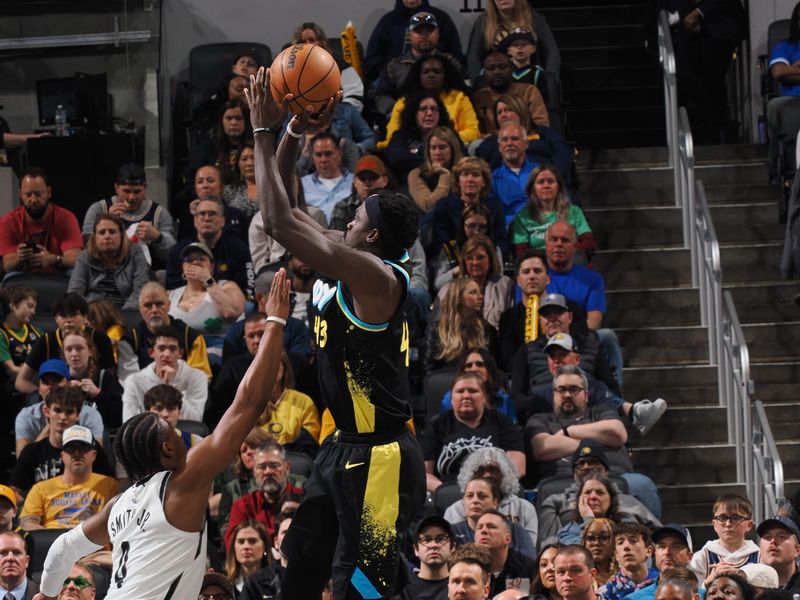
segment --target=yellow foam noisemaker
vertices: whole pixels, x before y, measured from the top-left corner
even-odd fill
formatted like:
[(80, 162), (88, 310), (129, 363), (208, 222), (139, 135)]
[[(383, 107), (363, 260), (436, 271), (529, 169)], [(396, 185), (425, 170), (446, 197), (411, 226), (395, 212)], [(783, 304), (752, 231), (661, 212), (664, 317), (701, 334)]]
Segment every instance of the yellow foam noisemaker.
[(528, 299), (526, 306), (525, 329), (525, 343), (532, 342), (538, 338), (539, 312), (539, 306), (540, 300), (538, 294), (532, 294)]

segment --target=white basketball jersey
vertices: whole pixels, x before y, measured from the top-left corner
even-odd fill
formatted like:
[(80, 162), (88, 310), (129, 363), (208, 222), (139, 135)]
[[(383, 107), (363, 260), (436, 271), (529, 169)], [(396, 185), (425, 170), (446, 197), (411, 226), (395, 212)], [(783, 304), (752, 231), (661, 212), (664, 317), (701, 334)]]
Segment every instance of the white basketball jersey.
[(111, 583), (106, 599), (111, 600), (180, 600), (198, 598), (206, 563), (206, 531), (188, 532), (177, 529), (167, 522), (163, 507), (163, 503), (171, 471), (157, 473), (126, 490), (117, 500), (111, 510), (108, 522), (108, 530), (113, 547), (113, 565)]

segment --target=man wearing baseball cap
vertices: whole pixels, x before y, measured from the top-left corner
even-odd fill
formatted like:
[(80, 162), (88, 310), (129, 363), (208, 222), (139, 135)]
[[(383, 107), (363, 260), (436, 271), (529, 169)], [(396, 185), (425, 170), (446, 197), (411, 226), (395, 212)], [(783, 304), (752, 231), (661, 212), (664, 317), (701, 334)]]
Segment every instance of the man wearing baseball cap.
[(423, 519), (418, 525), (413, 546), (415, 554), (420, 562), (420, 567), (411, 575), (411, 580), (400, 596), (402, 600), (414, 600), (419, 599), (438, 600), (447, 598), (447, 588), (449, 573), (448, 563), (456, 546), (456, 538), (449, 523), (441, 517), (433, 515)]
[(337, 202), (332, 210), (329, 228), (346, 232), (347, 225), (354, 219), (356, 210), (366, 198), (379, 190), (387, 188), (388, 180), (386, 168), (381, 159), (374, 155), (364, 155), (357, 162), (354, 171), (355, 176), (352, 187), (352, 193), (347, 197)]
[(116, 494), (118, 483), (116, 479), (93, 473), (92, 466), (97, 456), (91, 431), (87, 428), (79, 425), (74, 425), (63, 431), (61, 455), (64, 466), (63, 474), (38, 482), (32, 487), (25, 500), (20, 516), (20, 528), (27, 531), (47, 528), (62, 529), (73, 528), (90, 516), (99, 512), (108, 501)]
[(438, 49), (441, 33), (439, 21), (433, 13), (426, 10), (415, 13), (409, 20), (407, 32), (408, 46), (408, 51), (404, 55), (391, 59), (381, 73), (375, 87), (375, 103), (377, 111), (386, 117), (390, 114), (395, 101), (403, 95), (406, 84), (407, 77), (414, 63), (421, 57), (436, 55), (446, 58), (455, 68), (461, 78), (466, 82), (467, 76), (466, 71), (459, 60), (448, 52), (443, 52)]
[[(583, 477), (591, 473), (598, 473), (610, 478), (619, 484), (621, 477), (617, 477), (609, 473), (609, 462), (604, 446), (593, 439), (584, 439), (573, 454), (571, 461), (574, 480), (562, 493), (549, 493), (538, 511), (538, 517), (540, 548), (548, 543), (557, 541), (559, 529), (570, 520), (577, 499), (578, 481)], [(621, 492), (618, 496), (619, 510), (651, 529), (660, 527), (660, 521), (640, 502), (629, 494)]]
[(0, 485), (0, 534), (13, 530), (13, 524), (17, 506), (17, 501), (15, 491), (8, 486), (4, 485)]
[[(662, 574), (669, 569), (688, 567), (693, 553), (691, 536), (687, 528), (677, 523), (669, 523), (654, 530), (651, 535), (654, 548), (654, 561), (656, 569)], [(625, 598), (631, 600), (652, 600), (659, 584), (661, 577), (654, 583), (635, 591)]]
[(778, 581), (781, 588), (792, 594), (800, 594), (800, 576), (797, 561), (800, 556), (800, 530), (795, 522), (787, 516), (778, 515), (765, 520), (759, 524), (756, 530), (759, 537), (760, 562), (774, 568), (778, 575)]
[[(36, 439), (48, 423), (49, 406), (47, 399), (52, 389), (68, 385), (70, 380), (70, 373), (67, 365), (62, 359), (48, 359), (39, 367), (38, 393), (40, 400), (21, 409), (15, 419), (16, 456), (20, 456), (24, 448)], [(84, 403), (80, 413), (78, 424), (88, 427), (92, 432), (96, 440), (102, 440), (104, 432), (102, 417), (96, 407)]]
[(115, 194), (111, 197), (94, 202), (87, 211), (83, 222), (82, 233), (85, 243), (93, 233), (95, 223), (100, 216), (110, 213), (119, 216), (125, 224), (127, 234), (130, 239), (142, 244), (148, 249), (148, 253), (158, 258), (162, 263), (166, 262), (171, 248), (176, 243), (174, 222), (168, 211), (153, 201), (146, 198), (147, 186), (145, 171), (140, 165), (131, 163), (120, 166), (114, 186)]

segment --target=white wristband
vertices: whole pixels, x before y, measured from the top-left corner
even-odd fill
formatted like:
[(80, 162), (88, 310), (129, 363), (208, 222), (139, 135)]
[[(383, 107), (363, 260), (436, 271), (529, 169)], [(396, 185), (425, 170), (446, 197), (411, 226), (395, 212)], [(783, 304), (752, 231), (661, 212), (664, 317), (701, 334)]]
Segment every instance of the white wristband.
[(283, 326), (286, 326), (287, 322), (285, 319), (275, 316), (268, 316), (265, 320), (265, 322), (275, 322)]
[(286, 128), (286, 132), (291, 136), (298, 139), (299, 139), (305, 136), (302, 134), (295, 133), (292, 129), (289, 122)]

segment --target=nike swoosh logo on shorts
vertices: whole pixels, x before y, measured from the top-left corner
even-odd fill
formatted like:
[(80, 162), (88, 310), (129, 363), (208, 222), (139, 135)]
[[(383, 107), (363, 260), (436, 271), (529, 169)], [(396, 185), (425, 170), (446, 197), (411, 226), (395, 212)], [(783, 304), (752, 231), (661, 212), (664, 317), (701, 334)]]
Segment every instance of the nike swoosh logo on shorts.
[(348, 461), (345, 466), (345, 469), (348, 470), (365, 464), (365, 462), (353, 463), (351, 463)]

